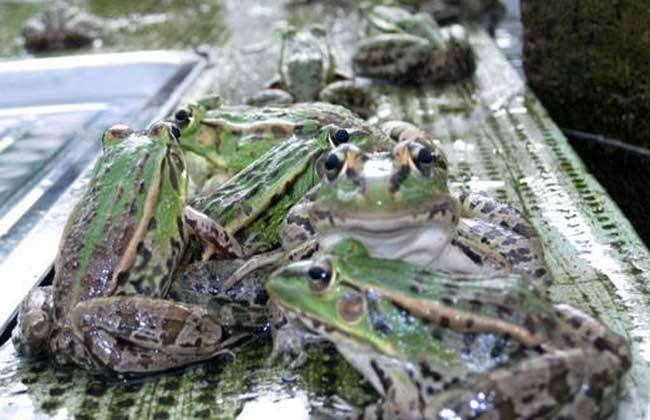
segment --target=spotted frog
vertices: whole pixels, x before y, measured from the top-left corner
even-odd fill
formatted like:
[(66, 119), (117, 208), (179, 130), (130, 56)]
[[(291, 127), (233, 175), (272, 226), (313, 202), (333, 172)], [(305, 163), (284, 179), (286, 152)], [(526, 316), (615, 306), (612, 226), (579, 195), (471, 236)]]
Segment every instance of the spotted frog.
[(258, 106), (273, 104), (290, 104), (296, 102), (304, 102), (321, 101), (342, 105), (364, 117), (370, 116), (373, 107), (370, 94), (367, 90), (358, 85), (348, 77), (338, 72), (336, 68), (336, 61), (327, 39), (327, 33), (321, 25), (311, 25), (300, 29), (293, 27), (286, 28), (281, 33), (282, 43), (278, 68), (279, 77), (269, 84), (269, 88), (262, 91), (249, 100), (249, 104)]
[(164, 370), (212, 357), (222, 351), (237, 336), (229, 336), (214, 316), (201, 306), (181, 304), (164, 299), (179, 261), (191, 234), (209, 243), (228, 243), (216, 240), (223, 234), (211, 219), (186, 206), (185, 158), (177, 141), (181, 131), (170, 123), (154, 123), (147, 132), (134, 132), (125, 126), (117, 125), (107, 130), (103, 137), (103, 152), (97, 161), (88, 185), (68, 219), (55, 262), (55, 274), (52, 287), (35, 288), (21, 305), (14, 341), (19, 352), (29, 355), (45, 352), (53, 353), (59, 361), (118, 372), (140, 373)]
[[(335, 344), (338, 350), (372, 385), (381, 397), (379, 402), (366, 408), (362, 418), (439, 419), (482, 418), (499, 419), (526, 418), (560, 418), (587, 419), (606, 418), (615, 407), (617, 386), (630, 364), (630, 347), (628, 342), (595, 319), (568, 305), (554, 305), (546, 301), (525, 277), (514, 275), (491, 277), (458, 276), (401, 261), (370, 258), (359, 243), (348, 241), (316, 259), (292, 264), (277, 272), (266, 286), (272, 300), (290, 322), (284, 326), (284, 332), (301, 333), (301, 328)], [(274, 345), (282, 345), (281, 333)]]
[(455, 25), (443, 31), (429, 15), (424, 13), (413, 14), (404, 9), (388, 6), (375, 5), (362, 9), (362, 14), (366, 27), (365, 35), (356, 47), (352, 60), (355, 74), (372, 78), (386, 79), (397, 83), (412, 84), (447, 82), (457, 81), (471, 76), (476, 68), (475, 59), (472, 49), (465, 37), (462, 27)]
[(424, 133), (411, 124), (400, 122), (389, 122), (381, 126), (397, 143), (390, 152), (365, 153), (352, 144), (341, 144), (324, 158), (323, 183), (317, 191), (287, 216), (287, 221), (294, 217), (304, 222), (303, 236), (317, 239), (319, 249), (327, 250), (342, 239), (349, 238), (361, 241), (373, 257), (399, 259), (422, 266), (430, 266), (454, 272), (469, 274), (494, 274), (500, 272), (521, 272), (533, 279), (541, 289), (550, 281), (545, 265), (543, 248), (540, 237), (528, 220), (515, 208), (480, 194), (465, 192), (458, 194), (449, 191), (447, 184), (447, 162), (443, 152), (427, 139)]

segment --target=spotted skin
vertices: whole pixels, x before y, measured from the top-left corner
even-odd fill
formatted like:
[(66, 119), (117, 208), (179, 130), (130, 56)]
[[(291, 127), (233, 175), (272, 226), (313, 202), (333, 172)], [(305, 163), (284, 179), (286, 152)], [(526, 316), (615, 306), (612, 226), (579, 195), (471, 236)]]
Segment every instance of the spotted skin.
[(290, 326), (300, 325), (310, 334), (333, 342), (339, 351), (373, 386), (381, 397), (379, 402), (366, 408), (359, 418), (368, 419), (402, 418), (409, 419), (454, 418), (564, 418), (581, 419), (606, 418), (615, 407), (618, 384), (630, 364), (630, 343), (595, 319), (568, 305), (553, 305), (526, 279), (517, 275), (490, 277), (458, 276), (398, 261), (371, 258), (359, 243), (347, 241), (313, 260), (292, 264), (277, 272), (266, 285), (271, 299), (283, 312)]

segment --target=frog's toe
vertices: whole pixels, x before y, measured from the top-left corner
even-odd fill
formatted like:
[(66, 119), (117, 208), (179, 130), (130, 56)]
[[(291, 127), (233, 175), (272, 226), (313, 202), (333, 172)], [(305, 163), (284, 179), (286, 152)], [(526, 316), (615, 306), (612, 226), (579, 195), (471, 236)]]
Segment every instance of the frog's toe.
[(22, 356), (31, 357), (47, 352), (51, 330), (53, 325), (52, 316), (52, 288), (48, 286), (35, 288), (30, 292), (22, 303), (20, 307), (16, 326), (12, 334), (12, 341), (17, 352)]

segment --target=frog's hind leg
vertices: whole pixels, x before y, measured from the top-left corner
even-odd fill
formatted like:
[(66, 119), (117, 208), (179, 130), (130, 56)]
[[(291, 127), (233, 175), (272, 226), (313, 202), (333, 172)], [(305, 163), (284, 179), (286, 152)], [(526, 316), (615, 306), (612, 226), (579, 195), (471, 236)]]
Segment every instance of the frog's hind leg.
[(622, 371), (611, 355), (590, 349), (574, 348), (567, 350), (557, 351), (529, 359), (491, 371), (490, 373), (469, 378), (465, 386), (451, 389), (430, 397), (424, 418), (442, 418), (444, 414), (455, 414), (454, 418), (544, 418), (603, 419), (612, 412), (616, 398), (617, 384)]
[(504, 228), (509, 229), (522, 236), (529, 239), (535, 238), (539, 240), (540, 236), (538, 232), (522, 212), (509, 204), (498, 201), (486, 195), (465, 191), (458, 195), (461, 211), (461, 217), (470, 218), (477, 218), (500, 226)]
[(200, 306), (182, 304), (168, 300), (139, 296), (117, 296), (87, 300), (80, 303), (74, 308), (70, 316), (75, 336), (83, 343), (98, 365), (120, 373), (140, 373), (161, 371), (208, 359), (227, 351), (229, 346), (243, 337), (229, 337), (208, 310)]
[(566, 304), (557, 304), (555, 307), (558, 316), (562, 318), (574, 329), (576, 334), (599, 351), (609, 352), (619, 359), (623, 368), (628, 369), (631, 364), (631, 352), (628, 340), (609, 329), (606, 325), (576, 308)]
[(527, 238), (503, 226), (487, 222), (479, 218), (461, 218), (458, 227), (458, 238), (463, 238), (469, 242), (474, 242), (485, 250), (480, 255), (491, 255), (497, 253), (506, 260), (514, 272), (524, 273), (541, 292), (549, 286), (551, 279), (545, 264), (544, 251), (540, 241), (536, 238)]

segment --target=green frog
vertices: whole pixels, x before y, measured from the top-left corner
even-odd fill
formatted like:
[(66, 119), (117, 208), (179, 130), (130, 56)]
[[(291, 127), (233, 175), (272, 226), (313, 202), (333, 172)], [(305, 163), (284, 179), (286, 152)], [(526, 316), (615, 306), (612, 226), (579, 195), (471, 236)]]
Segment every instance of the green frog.
[(509, 205), (480, 194), (468, 192), (454, 193), (449, 191), (447, 184), (447, 162), (443, 152), (426, 139), (425, 135), (414, 126), (401, 122), (388, 122), (381, 127), (398, 142), (390, 152), (365, 153), (353, 144), (341, 144), (324, 158), (323, 183), (308, 202), (304, 202), (293, 211), (301, 211), (298, 219), (307, 221), (304, 232), (316, 239), (320, 249), (327, 250), (342, 239), (349, 238), (362, 242), (373, 257), (400, 259), (422, 266), (431, 266), (450, 271), (469, 274), (493, 274), (501, 272), (520, 272), (531, 278), (542, 288), (548, 284), (550, 277), (545, 267), (543, 246), (538, 233), (522, 213)]
[(224, 253), (236, 252), (222, 230), (208, 217), (186, 206), (187, 187), (184, 157), (178, 141), (180, 129), (169, 122), (154, 123), (147, 132), (135, 132), (123, 125), (112, 126), (103, 136), (103, 152), (96, 162), (89, 183), (67, 221), (55, 262), (55, 276), (51, 287), (34, 289), (21, 305), (14, 341), (19, 352), (28, 355), (50, 352), (60, 361), (117, 372), (140, 373), (164, 370), (213, 357), (239, 338), (222, 328), (217, 319), (201, 306), (181, 304), (164, 299), (190, 236), (221, 246)]
[(342, 105), (362, 116), (367, 117), (372, 113), (373, 107), (370, 93), (348, 77), (337, 71), (335, 57), (330, 47), (325, 29), (319, 25), (310, 25), (303, 28), (288, 27), (281, 32), (282, 42), (278, 70), (279, 77), (268, 85), (268, 89), (262, 91), (249, 100), (249, 104), (260, 106), (274, 104), (286, 105), (296, 102), (311, 102), (317, 100)]
[(275, 346), (289, 342), (282, 334), (300, 335), (305, 328), (308, 334), (331, 341), (354, 368), (364, 375), (381, 397), (379, 402), (366, 408), (362, 418), (439, 419), (484, 418), (497, 419), (528, 418), (561, 418), (584, 419), (606, 418), (615, 407), (617, 386), (630, 364), (630, 347), (628, 342), (595, 319), (568, 305), (551, 305), (528, 280), (518, 275), (491, 277), (460, 276), (421, 267), (401, 261), (371, 258), (359, 243), (348, 241), (316, 259), (295, 263), (275, 273), (265, 288), (288, 322), (277, 331)]
[(322, 102), (299, 103), (285, 107), (279, 106), (224, 106), (214, 97), (208, 97), (179, 109), (175, 114), (174, 121), (181, 129), (181, 144), (184, 150), (195, 154), (207, 160), (212, 172), (225, 173), (231, 176), (239, 172), (274, 146), (283, 142), (293, 136), (305, 139), (312, 139), (329, 126), (343, 127), (351, 131), (358, 129), (373, 133), (375, 129), (344, 107)]
[(413, 84), (451, 82), (464, 79), (472, 75), (476, 67), (474, 53), (466, 38), (462, 27), (455, 25), (443, 31), (429, 14), (421, 13), (413, 14), (404, 9), (389, 6), (373, 5), (361, 10), (366, 26), (365, 36), (356, 47), (352, 60), (355, 75), (373, 78), (386, 79), (396, 83)]

